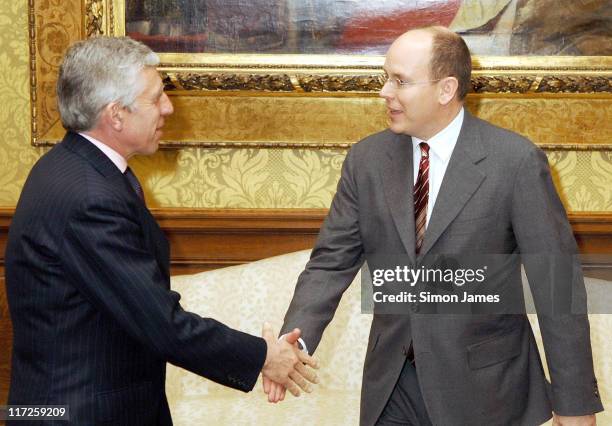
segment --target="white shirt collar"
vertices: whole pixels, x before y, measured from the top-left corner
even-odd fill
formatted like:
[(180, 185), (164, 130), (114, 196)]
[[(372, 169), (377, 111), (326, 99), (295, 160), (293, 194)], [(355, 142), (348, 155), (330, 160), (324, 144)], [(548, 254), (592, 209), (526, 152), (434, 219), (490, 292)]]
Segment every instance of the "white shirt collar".
[[(456, 117), (443, 129), (428, 140), (427, 142), (430, 147), (430, 151), (446, 164), (449, 160), (458, 139), (464, 116), (464, 108), (462, 107)], [(412, 136), (413, 148), (415, 151), (421, 149), (417, 146), (424, 140)]]
[(120, 154), (102, 142), (90, 136), (83, 133), (78, 133), (85, 138), (93, 144), (105, 154), (115, 165), (121, 172), (121, 173), (125, 173), (128, 166), (127, 160)]

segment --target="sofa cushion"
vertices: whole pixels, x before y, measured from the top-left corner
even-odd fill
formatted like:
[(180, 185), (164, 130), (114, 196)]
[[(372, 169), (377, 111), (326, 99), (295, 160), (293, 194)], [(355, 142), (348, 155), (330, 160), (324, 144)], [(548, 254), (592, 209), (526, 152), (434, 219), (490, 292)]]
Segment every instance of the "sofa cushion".
[[(316, 353), (321, 362), (319, 373), (321, 383), (316, 385), (313, 393), (294, 398), (289, 393), (284, 402), (275, 405), (267, 403), (259, 381), (253, 392), (246, 394), (217, 384), (169, 364), (166, 388), (175, 425), (209, 424), (214, 425), (271, 425), (276, 424), (357, 425), (359, 418), (359, 396), (364, 358), (372, 315), (361, 313), (359, 274), (343, 297), (333, 320), (327, 328)], [(246, 264), (185, 276), (172, 277), (172, 288), (182, 295), (181, 304), (185, 309), (221, 321), (229, 326), (260, 336), (262, 323), (268, 320), (278, 331), (290, 301), (298, 278), (309, 258), (310, 249)], [(590, 315), (593, 352), (600, 391), (605, 407), (612, 401), (612, 358), (608, 356), (612, 349), (609, 339), (612, 329), (612, 315)], [(587, 278), (590, 312), (612, 312), (612, 283)], [(544, 362), (541, 337), (535, 314), (529, 316)], [(598, 415), (598, 424), (612, 424), (612, 415), (606, 412)]]
[[(270, 416), (282, 407), (303, 400), (309, 407), (308, 412), (316, 412), (318, 406), (335, 406), (340, 418), (346, 418), (347, 422), (333, 424), (357, 424), (362, 368), (372, 316), (360, 312), (360, 284), (358, 275), (343, 297), (334, 319), (325, 332), (315, 355), (322, 361), (318, 374), (321, 382), (310, 395), (302, 395), (298, 400), (289, 395), (284, 402), (275, 406), (268, 404), (259, 382), (251, 394), (246, 395), (240, 392), (217, 384), (172, 365), (168, 366), (166, 390), (170, 401), (175, 424), (180, 425), (181, 413), (188, 413), (191, 407), (199, 404), (204, 412), (224, 411), (222, 418), (231, 419), (244, 405)], [(260, 335), (263, 322), (268, 320), (278, 332), (292, 296), (297, 279), (309, 257), (310, 249), (250, 263), (191, 275), (172, 277), (172, 288), (180, 294), (183, 308), (201, 315), (214, 318), (230, 326), (255, 335)], [(214, 424), (237, 424), (232, 421)], [(233, 413), (225, 412), (231, 405)], [(219, 409), (217, 402), (226, 408)]]

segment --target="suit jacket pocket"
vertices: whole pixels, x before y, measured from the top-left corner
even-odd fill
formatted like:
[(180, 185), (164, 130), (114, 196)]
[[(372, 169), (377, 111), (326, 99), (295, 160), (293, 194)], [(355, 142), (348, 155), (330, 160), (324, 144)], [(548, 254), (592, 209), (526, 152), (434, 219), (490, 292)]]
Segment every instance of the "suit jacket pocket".
[(494, 365), (513, 358), (517, 356), (521, 353), (522, 343), (522, 326), (507, 333), (507, 334), (474, 344), (468, 346), (468, 361), (469, 365), (472, 370), (478, 369)]
[(448, 226), (447, 233), (450, 235), (461, 235), (481, 233), (487, 231), (491, 229), (495, 226), (496, 222), (496, 218), (491, 216), (487, 216), (470, 219), (462, 220), (455, 220)]
[(139, 384), (115, 390), (107, 391), (96, 394), (96, 416), (97, 422), (112, 422), (112, 424), (146, 424), (146, 419), (147, 413), (151, 414), (151, 404), (153, 403), (151, 382), (145, 382)]

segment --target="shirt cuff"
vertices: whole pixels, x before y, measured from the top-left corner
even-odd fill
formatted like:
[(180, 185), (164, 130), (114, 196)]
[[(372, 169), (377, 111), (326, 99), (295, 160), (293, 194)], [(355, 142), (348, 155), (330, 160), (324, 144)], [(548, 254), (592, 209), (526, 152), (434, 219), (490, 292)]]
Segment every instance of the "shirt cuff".
[[(302, 338), (300, 337), (297, 342), (301, 347), (300, 349), (308, 355), (309, 355), (309, 350), (308, 352), (307, 346)], [(281, 335), (278, 340), (284, 340), (286, 334)]]

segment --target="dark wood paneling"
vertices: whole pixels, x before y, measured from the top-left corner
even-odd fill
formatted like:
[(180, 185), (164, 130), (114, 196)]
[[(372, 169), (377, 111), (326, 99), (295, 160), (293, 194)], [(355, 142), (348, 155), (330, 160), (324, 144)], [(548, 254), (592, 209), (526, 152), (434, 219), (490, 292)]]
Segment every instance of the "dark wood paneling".
[[(327, 211), (322, 209), (312, 210), (279, 209), (275, 210), (217, 209), (153, 209), (152, 212), (170, 240), (172, 274), (193, 273), (252, 261), (312, 247)], [(612, 214), (598, 214), (582, 213), (569, 216), (583, 259), (586, 275), (612, 280)], [(10, 344), (12, 337), (4, 286), (4, 258), (8, 229), (14, 209), (0, 209), (0, 299), (0, 405), (6, 400), (10, 367)]]
[(602, 213), (582, 214), (575, 213), (569, 215), (570, 220), (582, 257), (583, 271), (586, 276), (612, 281), (612, 214), (600, 214)]
[(7, 400), (10, 377), (10, 363), (12, 339), (12, 330), (8, 308), (6, 301), (4, 278), (0, 276), (0, 405), (5, 405)]
[[(12, 329), (6, 299), (6, 294), (4, 280), (4, 257), (7, 239), (8, 229), (13, 213), (13, 209), (0, 209), (0, 405), (5, 405), (8, 397), (8, 391), (10, 380), (10, 361), (12, 345)], [(5, 423), (1, 420), (0, 425)]]
[(314, 244), (327, 210), (294, 210), (284, 209), (270, 210), (264, 209), (250, 210), (246, 209), (228, 210), (153, 209), (152, 212), (167, 235), (171, 245), (171, 261), (173, 274), (191, 273), (244, 263), (277, 255), (312, 247)]
[[(155, 209), (151, 210), (171, 242), (171, 261), (174, 274), (195, 272), (248, 262), (280, 254), (312, 247), (327, 211), (323, 209), (296, 210), (290, 209)], [(598, 214), (583, 213), (570, 215), (570, 220), (582, 254), (597, 255), (592, 266), (611, 266), (605, 264), (612, 263), (605, 255), (612, 254), (612, 214)], [(4, 257), (8, 228), (14, 209), (0, 209), (0, 276), (3, 276)]]

